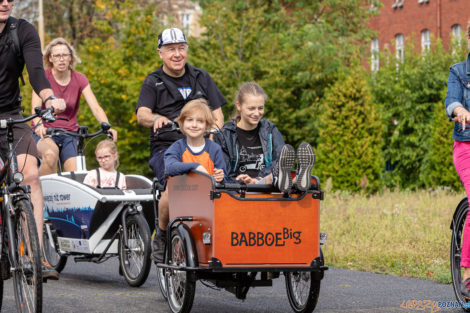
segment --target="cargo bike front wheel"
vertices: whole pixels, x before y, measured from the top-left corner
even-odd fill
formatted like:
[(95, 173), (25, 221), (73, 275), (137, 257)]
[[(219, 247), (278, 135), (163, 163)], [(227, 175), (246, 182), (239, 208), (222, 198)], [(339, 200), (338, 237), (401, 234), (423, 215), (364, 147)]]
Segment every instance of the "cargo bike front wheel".
[[(168, 303), (170, 308), (173, 313), (186, 313), (190, 312), (193, 302), (195, 294), (196, 281), (194, 272), (185, 270), (167, 269), (165, 275), (165, 279)], [(169, 258), (169, 265), (176, 267), (185, 267), (190, 264), (189, 257), (194, 254), (194, 250), (189, 252), (191, 245), (180, 229), (177, 228), (172, 230), (171, 235), (171, 246)]]

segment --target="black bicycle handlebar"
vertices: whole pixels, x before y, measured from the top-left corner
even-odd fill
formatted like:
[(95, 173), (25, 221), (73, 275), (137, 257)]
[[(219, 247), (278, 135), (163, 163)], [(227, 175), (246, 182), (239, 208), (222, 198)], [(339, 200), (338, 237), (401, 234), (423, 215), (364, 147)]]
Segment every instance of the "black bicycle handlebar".
[(50, 122), (54, 122), (56, 119), (53, 114), (54, 109), (52, 107), (41, 110), (41, 107), (35, 107), (35, 113), (28, 117), (21, 119), (14, 119), (10, 118), (6, 119), (0, 119), (0, 129), (5, 129), (9, 127), (11, 125), (23, 123), (27, 122), (37, 117), (39, 117), (43, 120), (50, 123)]
[[(181, 130), (177, 122), (171, 121), (164, 126), (165, 127), (160, 128), (155, 132), (155, 136), (158, 136), (164, 133), (171, 132), (176, 132), (181, 133)], [(217, 134), (219, 131), (219, 129), (215, 128), (209, 130), (209, 134)]]
[(46, 135), (49, 136), (59, 135), (64, 134), (72, 137), (81, 138), (85, 139), (95, 137), (101, 134), (108, 134), (108, 132), (111, 127), (110, 123), (102, 122), (100, 126), (101, 128), (100, 130), (94, 133), (89, 134), (88, 131), (88, 127), (86, 126), (80, 126), (78, 132), (74, 132), (59, 128), (47, 128), (46, 131)]

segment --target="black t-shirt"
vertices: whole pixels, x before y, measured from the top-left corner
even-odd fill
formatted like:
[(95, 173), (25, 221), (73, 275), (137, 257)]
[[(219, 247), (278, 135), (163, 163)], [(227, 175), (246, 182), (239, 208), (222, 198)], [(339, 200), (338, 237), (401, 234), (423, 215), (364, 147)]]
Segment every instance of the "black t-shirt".
[(37, 32), (33, 25), (23, 19), (19, 19), (17, 25), (17, 32), (24, 61), (17, 62), (17, 56), (11, 46), (11, 42), (9, 36), (10, 28), (9, 19), (7, 22), (4, 29), (0, 34), (0, 112), (20, 111), (20, 97), (19, 78), (23, 70), (25, 63), (27, 68), (30, 82), (34, 90), (38, 94), (42, 89), (50, 88), (50, 84), (45, 75), (43, 66), (40, 40)]
[(185, 72), (183, 76), (179, 77), (174, 77), (170, 76), (163, 72), (163, 76), (164, 76), (166, 80), (171, 81), (172, 83), (177, 89), (185, 100), (188, 98), (191, 93), (192, 90), (191, 85), (189, 74), (188, 72)]
[(238, 142), (239, 164), (237, 171), (237, 176), (241, 174), (248, 174), (251, 178), (256, 178), (261, 170), (265, 167), (264, 156), (262, 148), (261, 141), (259, 136), (259, 132), (260, 124), (258, 127), (252, 130), (244, 130), (238, 127), (236, 129), (238, 137)]
[[(185, 70), (185, 74), (181, 77), (176, 78), (168, 76), (163, 71), (162, 66), (154, 72), (147, 76), (142, 85), (137, 105), (137, 110), (141, 107), (147, 107), (153, 112), (173, 120), (178, 117), (184, 105), (189, 101), (194, 99), (203, 98), (207, 100), (211, 109), (214, 110), (220, 107), (227, 102), (208, 73), (202, 69), (193, 67), (186, 63)], [(151, 154), (160, 149), (169, 147), (175, 141), (183, 137), (181, 135), (171, 131), (155, 137), (152, 127), (150, 129)]]

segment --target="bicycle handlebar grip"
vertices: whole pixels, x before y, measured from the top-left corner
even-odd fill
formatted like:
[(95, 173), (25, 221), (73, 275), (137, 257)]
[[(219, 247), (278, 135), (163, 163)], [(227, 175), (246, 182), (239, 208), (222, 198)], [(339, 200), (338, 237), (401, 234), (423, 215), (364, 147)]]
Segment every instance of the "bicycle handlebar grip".
[(232, 183), (226, 183), (224, 184), (220, 184), (220, 187), (224, 189), (238, 190), (239, 189), (246, 189), (247, 187), (247, 185), (246, 184)]

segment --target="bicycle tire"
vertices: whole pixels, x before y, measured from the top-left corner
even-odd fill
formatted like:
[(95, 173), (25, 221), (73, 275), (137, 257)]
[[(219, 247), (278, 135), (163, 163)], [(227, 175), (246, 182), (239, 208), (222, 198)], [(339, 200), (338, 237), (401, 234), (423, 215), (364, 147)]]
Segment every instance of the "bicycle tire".
[(1, 313), (3, 302), (3, 296), (4, 282), (2, 278), (0, 276), (0, 311)]
[[(173, 269), (169, 269), (165, 277), (168, 304), (172, 313), (189, 313), (193, 304), (195, 294), (196, 282), (194, 278), (194, 274), (189, 271), (180, 271)], [(171, 244), (172, 246), (169, 257), (169, 263), (174, 266), (186, 267), (188, 263), (188, 256), (194, 252), (188, 250), (188, 245), (185, 245), (184, 238), (178, 229), (174, 229), (171, 233)]]
[(67, 256), (62, 256), (58, 254), (56, 247), (57, 243), (57, 239), (55, 233), (55, 229), (53, 229), (52, 224), (50, 230), (53, 238), (51, 243), (48, 232), (44, 223), (43, 232), (43, 245), (42, 250), (44, 258), (59, 274), (63, 270), (66, 265), (67, 261)]
[[(454, 291), (456, 298), (459, 303), (469, 303), (462, 295), (460, 290), (462, 278), (462, 270), (460, 266), (463, 232), (469, 207), (468, 201), (466, 200), (460, 203), (456, 209), (452, 223), (452, 233), (450, 249), (450, 256), (451, 270), (452, 282)], [(470, 308), (463, 308), (466, 312), (470, 312)]]
[(124, 237), (122, 232), (121, 234), (119, 242), (119, 256), (120, 264), (124, 277), (129, 285), (135, 287), (141, 286), (147, 279), (151, 267), (150, 254), (150, 229), (144, 217), (140, 214), (133, 214), (127, 216), (125, 220), (126, 225), (123, 225), (127, 231), (128, 240), (124, 246), (123, 243)]
[(158, 268), (157, 266), (157, 280), (160, 291), (164, 299), (167, 300), (168, 298), (168, 293), (166, 288), (166, 284), (165, 279), (166, 281), (166, 276), (167, 270), (162, 268)]
[(40, 253), (37, 230), (32, 210), (32, 205), (28, 200), (22, 199), (14, 203), (15, 213), (12, 217), (13, 223), (14, 243), (10, 240), (10, 244), (14, 245), (15, 249), (11, 249), (11, 251), (15, 250), (16, 268), (12, 274), (16, 306), (18, 312), (38, 313), (42, 312), (42, 275)]
[[(309, 313), (313, 312), (318, 302), (322, 276), (314, 272), (284, 272), (286, 289), (289, 303), (294, 312), (299, 313)], [(320, 247), (320, 264), (324, 265), (323, 250)]]

